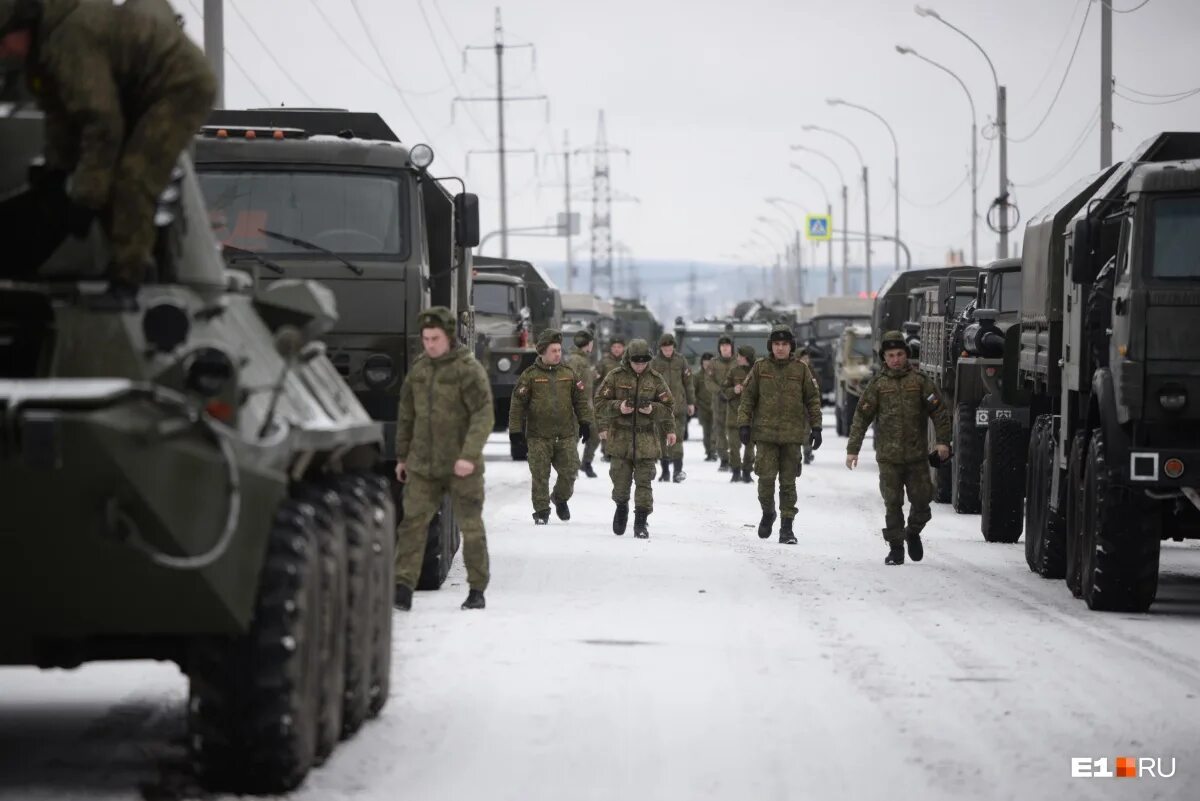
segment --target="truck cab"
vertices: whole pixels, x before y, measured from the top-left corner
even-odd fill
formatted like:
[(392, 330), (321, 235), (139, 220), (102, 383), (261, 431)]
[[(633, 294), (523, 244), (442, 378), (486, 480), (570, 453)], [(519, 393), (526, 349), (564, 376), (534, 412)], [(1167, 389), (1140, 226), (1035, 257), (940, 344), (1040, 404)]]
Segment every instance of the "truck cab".
[(514, 276), (493, 272), (477, 272), (473, 281), (473, 304), (476, 327), (475, 356), (487, 369), (493, 397), (496, 430), (506, 429), (512, 395), (521, 373), (533, 364), (536, 358), (536, 351), (532, 345), (531, 317), (524, 280)]

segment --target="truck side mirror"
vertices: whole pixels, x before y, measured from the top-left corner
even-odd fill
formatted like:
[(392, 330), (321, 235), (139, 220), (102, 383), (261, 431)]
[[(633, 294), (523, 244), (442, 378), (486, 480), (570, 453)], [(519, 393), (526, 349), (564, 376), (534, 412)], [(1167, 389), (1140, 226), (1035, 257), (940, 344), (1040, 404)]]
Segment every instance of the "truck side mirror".
[(455, 242), (458, 247), (477, 247), (480, 242), (480, 225), (478, 196), (472, 193), (463, 192), (455, 196), (454, 200), (455, 222)]
[(1070, 256), (1070, 277), (1072, 282), (1076, 284), (1091, 284), (1095, 278), (1096, 271), (1093, 265), (1092, 252), (1092, 233), (1090, 221), (1085, 218), (1075, 222), (1071, 243)]

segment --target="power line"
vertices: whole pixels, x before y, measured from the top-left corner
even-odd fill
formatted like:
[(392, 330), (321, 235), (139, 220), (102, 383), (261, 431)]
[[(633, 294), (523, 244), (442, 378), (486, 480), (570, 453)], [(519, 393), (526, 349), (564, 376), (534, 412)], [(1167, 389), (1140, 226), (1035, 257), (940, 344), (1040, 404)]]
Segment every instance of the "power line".
[(901, 199), (910, 206), (926, 209), (933, 209), (941, 206), (953, 199), (964, 186), (968, 185), (970, 178), (969, 169), (965, 174), (963, 179), (941, 200), (931, 203), (915, 201), (911, 199), (903, 193), (901, 193)]
[(1066, 82), (1070, 74), (1085, 31), (1091, 8), (1090, 2), (1085, 11), (1076, 41), (1062, 78), (1045, 114), (1035, 128), (1027, 135), (1023, 137), (1008, 136), (1008, 141), (1015, 143), (1021, 143), (1029, 141), (1037, 134), (1048, 119), (1056, 106)]
[(1126, 95), (1119, 91), (1114, 91), (1115, 95), (1129, 102), (1141, 105), (1150, 106), (1158, 106), (1174, 104), (1190, 98), (1200, 93), (1200, 89), (1196, 89), (1189, 93), (1169, 99), (1161, 100), (1145, 100), (1136, 98)]
[(1121, 14), (1125, 14), (1132, 13), (1139, 10), (1148, 4), (1151, 0), (1145, 0), (1135, 7), (1128, 9), (1118, 9), (1112, 6), (1110, 0), (1100, 0), (1101, 3), (1112, 10), (1114, 13)]
[(1055, 54), (1052, 58), (1036, 87), (1029, 95), (1030, 100), (1036, 97), (1043, 87), (1046, 81), (1051, 75), (1057, 57), (1062, 50), (1073, 28), (1073, 23), (1076, 15), (1081, 5), (1092, 0), (1079, 0), (1072, 12), (1065, 30), (1062, 37), (1054, 49)]
[[(449, 67), (423, 3), (421, 0), (417, 0), (417, 5), (421, 16), (444, 71), (457, 97), (462, 94)], [(488, 141), (488, 135), (467, 105), (464, 110), (472, 123), (484, 139)]]
[(1138, 90), (1133, 88), (1118, 81), (1113, 81), (1117, 86), (1131, 93), (1151, 98), (1176, 98), (1187, 97), (1200, 92), (1200, 88), (1186, 90), (1181, 92), (1161, 93), (1151, 93)]
[[(270, 98), (253, 78), (236, 57), (230, 48), (226, 47), (225, 54), (264, 102), (268, 104), (272, 103)], [(193, 10), (202, 21), (204, 17), (203, 11), (197, 5), (195, 0), (188, 0)]]
[(230, 0), (229, 5), (252, 36), (258, 43), (268, 57), (303, 98), (311, 105), (317, 105), (316, 101), (309, 95), (282, 65), (272, 52), (265, 42), (258, 34), (254, 27), (244, 15), (234, 0)]
[(426, 141), (431, 141), (429, 137), (408, 100), (403, 89), (397, 83), (381, 53), (379, 46), (376, 42), (356, 0), (350, 0), (354, 12), (367, 37), (368, 41), (388, 76), (388, 82), (396, 92), (418, 131)]
[(1049, 182), (1055, 178), (1072, 163), (1079, 153), (1083, 143), (1099, 123), (1100, 113), (1100, 106), (1099, 104), (1090, 116), (1088, 124), (1083, 131), (1074, 141), (1068, 149), (1066, 156), (1049, 172), (1035, 180), (1027, 182), (1013, 182), (1014, 186), (1024, 188), (1033, 188)]

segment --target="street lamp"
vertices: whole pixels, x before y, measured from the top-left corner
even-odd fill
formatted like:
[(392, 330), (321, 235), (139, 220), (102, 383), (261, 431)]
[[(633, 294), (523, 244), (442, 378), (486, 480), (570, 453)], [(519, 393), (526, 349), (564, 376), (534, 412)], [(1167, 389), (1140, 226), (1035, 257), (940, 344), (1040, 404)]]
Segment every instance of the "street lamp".
[(999, 208), (999, 258), (1008, 258), (1008, 177), (1006, 87), (999, 84), (998, 77), (994, 64), (982, 46), (973, 38), (964, 31), (943, 18), (935, 10), (916, 5), (913, 10), (919, 16), (936, 20), (968, 40), (985, 57), (992, 74), (996, 92), (997, 116), (997, 128), (1000, 145), (999, 150), (999, 196), (996, 201)]
[(861, 167), (864, 192), (864, 221), (865, 229), (868, 235), (866, 244), (864, 248), (865, 256), (865, 276), (868, 292), (871, 285), (871, 272), (870, 221), (869, 174), (867, 166), (860, 150), (852, 139), (837, 131), (817, 125), (804, 125), (801, 130), (822, 132), (836, 137), (847, 143), (855, 152)]
[[(801, 165), (791, 163), (790, 167), (795, 169), (815, 182), (820, 189), (825, 200), (827, 218), (832, 222), (833, 217), (829, 194), (822, 180)], [(828, 233), (827, 246), (828, 263), (827, 268), (827, 295), (831, 296), (835, 293), (833, 265), (833, 239), (832, 227)]]
[[(790, 149), (810, 153), (823, 159), (832, 165), (837, 173), (841, 186), (841, 193), (843, 208), (841, 223), (837, 228), (843, 231), (849, 223), (848, 204), (848, 190), (845, 179), (837, 162), (822, 151), (802, 145), (792, 145)], [(843, 232), (842, 238), (842, 293), (846, 294), (848, 290), (848, 240)], [(798, 165), (792, 164), (793, 168), (804, 170)], [(821, 188), (824, 192), (824, 184)]]
[(894, 154), (894, 191), (895, 239), (896, 243), (894, 263), (895, 269), (899, 269), (900, 243), (900, 205), (898, 141), (893, 128), (884, 117), (869, 108), (837, 98), (830, 98), (825, 102), (832, 107), (844, 106), (862, 111), (874, 117), (884, 125), (892, 139)]
[(759, 221), (780, 225), (786, 236), (794, 238), (794, 244), (789, 244), (788, 250), (793, 254), (792, 263), (796, 270), (797, 296), (797, 302), (803, 303), (803, 280), (802, 276), (803, 266), (803, 261), (800, 249), (801, 245), (801, 236), (799, 226), (794, 217), (784, 209), (772, 202), (773, 198), (767, 198), (766, 202), (786, 217), (792, 225), (791, 231), (784, 225), (776, 220), (760, 216)]
[(964, 81), (953, 71), (941, 64), (920, 54), (912, 48), (896, 44), (896, 51), (902, 55), (911, 55), (940, 70), (951, 76), (961, 86), (967, 97), (971, 112), (971, 215), (972, 219), (971, 234), (971, 264), (978, 266), (978, 200), (977, 157), (978, 153), (977, 138), (977, 116), (973, 97)]

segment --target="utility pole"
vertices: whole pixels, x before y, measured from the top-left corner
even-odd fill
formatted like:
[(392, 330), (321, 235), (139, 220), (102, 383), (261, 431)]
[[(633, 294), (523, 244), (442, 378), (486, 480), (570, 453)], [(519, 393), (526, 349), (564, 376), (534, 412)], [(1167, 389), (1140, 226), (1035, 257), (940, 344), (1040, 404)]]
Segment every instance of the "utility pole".
[(204, 47), (216, 80), (217, 90), (213, 108), (224, 109), (224, 37), (223, 10), (224, 0), (204, 0)]
[(1007, 91), (1005, 86), (1001, 85), (997, 91), (997, 123), (1000, 141), (999, 156), (999, 169), (1000, 179), (999, 196), (997, 202), (999, 206), (999, 258), (1003, 259), (1008, 258), (1009, 253), (1008, 230), (1008, 195), (1008, 148), (1007, 125)]
[[(507, 178), (507, 159), (505, 125), (505, 106), (506, 102), (531, 101), (547, 101), (546, 95), (505, 97), (503, 70), (505, 50), (517, 48), (533, 48), (532, 44), (511, 45), (504, 42), (500, 7), (495, 10), (495, 40), (493, 45), (483, 46), (469, 46), (464, 49), (464, 68), (468, 52), (474, 50), (493, 50), (496, 58), (496, 95), (492, 97), (456, 97), (452, 102), (452, 111), (457, 102), (495, 102), (497, 106), (498, 140), (497, 152), (499, 163), (501, 258), (508, 258)], [(534, 59), (536, 64), (536, 53)]]
[(849, 242), (846, 231), (849, 224), (848, 207), (848, 186), (843, 182), (842, 187), (843, 214), (842, 215), (842, 259), (841, 282), (841, 294), (844, 296), (849, 294), (849, 274), (848, 270), (849, 250)]
[(1111, 166), (1113, 158), (1112, 152), (1113, 121), (1112, 116), (1114, 87), (1113, 82), (1113, 8), (1108, 2), (1101, 2), (1101, 93), (1100, 134), (1101, 154), (1100, 152), (1101, 169)]
[(572, 153), (569, 142), (569, 131), (564, 131), (564, 151), (548, 154), (549, 157), (559, 156), (563, 157), (563, 178), (564, 208), (566, 231), (566, 292), (573, 292), (573, 280), (576, 270), (573, 257), (571, 195), (570, 165)]
[[(593, 207), (591, 249), (591, 266), (589, 280), (589, 292), (595, 295), (599, 279), (607, 279), (609, 298), (613, 297), (615, 292), (612, 258), (613, 254), (613, 243), (611, 221), (611, 205), (614, 200), (611, 183), (609, 155), (615, 151), (629, 155), (629, 149), (608, 145), (604, 111), (600, 110), (598, 117), (596, 144), (590, 149), (579, 149), (576, 153), (591, 153), (593, 157)], [(621, 196), (616, 200), (632, 200), (636, 202), (636, 198)]]

